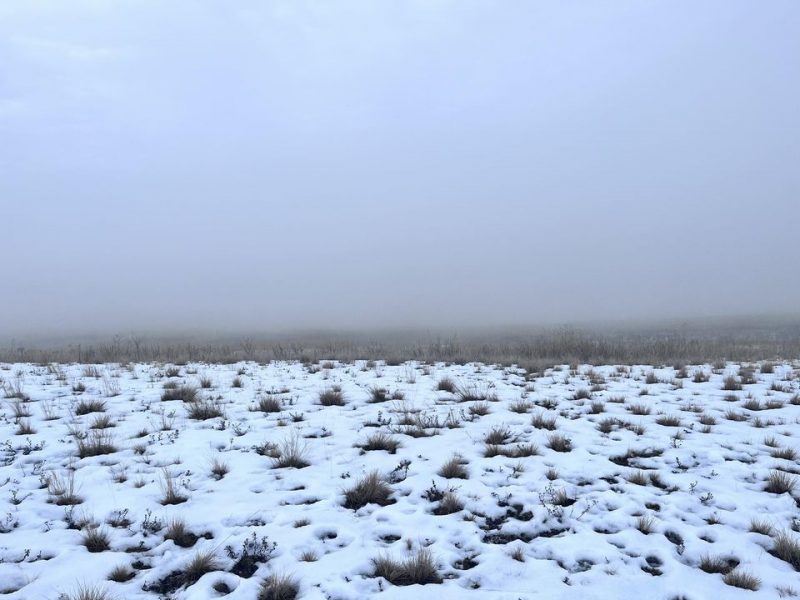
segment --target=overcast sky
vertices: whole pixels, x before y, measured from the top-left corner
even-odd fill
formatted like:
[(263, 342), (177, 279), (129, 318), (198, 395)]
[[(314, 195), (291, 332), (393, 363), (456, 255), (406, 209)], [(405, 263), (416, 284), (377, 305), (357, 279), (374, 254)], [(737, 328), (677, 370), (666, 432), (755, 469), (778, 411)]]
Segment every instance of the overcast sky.
[(452, 0), (346, 2), (5, 0), (0, 5), (0, 327), (6, 333), (180, 329), (549, 323), (582, 320), (796, 312), (800, 306), (800, 7), (798, 0), (508, 2)]

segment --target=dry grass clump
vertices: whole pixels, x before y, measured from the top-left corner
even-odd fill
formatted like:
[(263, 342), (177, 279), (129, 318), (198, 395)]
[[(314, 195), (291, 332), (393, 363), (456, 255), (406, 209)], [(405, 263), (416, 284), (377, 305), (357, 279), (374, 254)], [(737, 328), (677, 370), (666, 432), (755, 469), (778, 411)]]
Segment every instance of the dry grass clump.
[(93, 553), (104, 552), (110, 548), (110, 541), (108, 533), (103, 529), (95, 527), (89, 527), (83, 535), (82, 538), (82, 542), (89, 552)]
[(437, 386), (437, 390), (451, 393), (455, 393), (457, 389), (455, 382), (449, 377), (443, 377), (438, 381)]
[(773, 546), (770, 552), (778, 558), (790, 564), (795, 570), (800, 571), (800, 542), (789, 533), (785, 531), (778, 534), (773, 540)]
[(395, 454), (397, 449), (400, 445), (400, 441), (388, 434), (383, 432), (375, 432), (369, 436), (365, 442), (359, 446), (359, 447), (365, 451), (379, 451), (381, 450), (389, 452), (391, 454)]
[(112, 437), (110, 433), (103, 431), (94, 430), (88, 435), (82, 438), (78, 437), (76, 440), (78, 451), (78, 456), (82, 458), (110, 454), (116, 452), (117, 449), (112, 442)]
[(300, 584), (298, 580), (289, 574), (280, 574), (272, 573), (263, 580), (259, 591), (258, 600), (294, 600), (299, 597), (300, 588)]
[(16, 435), (32, 435), (37, 432), (28, 419), (20, 419), (17, 425)]
[(344, 507), (351, 509), (356, 510), (370, 504), (376, 504), (381, 506), (385, 506), (393, 503), (391, 496), (392, 492), (391, 488), (384, 480), (377, 471), (372, 471), (363, 477), (350, 488), (345, 491), (345, 498)]
[(741, 570), (736, 569), (731, 571), (723, 576), (723, 582), (731, 586), (752, 591), (756, 591), (760, 588), (761, 580), (757, 577), (751, 574)]
[(106, 405), (105, 401), (97, 399), (84, 399), (77, 403), (75, 407), (75, 413), (77, 416), (81, 416), (95, 412), (104, 412), (106, 409)]
[(526, 399), (522, 398), (514, 401), (509, 405), (509, 410), (514, 413), (523, 414), (529, 412), (534, 406), (532, 402)]
[(83, 499), (78, 495), (75, 480), (75, 472), (69, 471), (67, 475), (63, 476), (55, 472), (49, 473), (46, 478), (46, 483), (48, 491), (51, 497), (51, 502), (59, 506), (73, 506), (82, 503)]
[(737, 391), (742, 389), (742, 385), (737, 377), (733, 375), (724, 377), (722, 389), (726, 391)]
[(199, 400), (195, 400), (187, 403), (187, 415), (190, 419), (203, 421), (205, 420), (222, 417), (224, 416), (221, 405), (217, 402), (209, 399), (203, 399)]
[(197, 536), (189, 530), (184, 520), (176, 518), (170, 522), (164, 535), (164, 540), (172, 540), (178, 547), (188, 548), (193, 546), (197, 540)]
[(774, 532), (774, 529), (771, 524), (764, 520), (752, 519), (751, 521), (749, 530), (750, 532), (759, 533), (763, 535), (772, 536)]
[(124, 565), (119, 565), (112, 570), (108, 577), (109, 580), (119, 583), (124, 583), (134, 578), (135, 576), (135, 572), (131, 570), (128, 566)]
[(431, 553), (428, 549), (421, 549), (404, 560), (399, 561), (386, 555), (373, 559), (374, 577), (382, 577), (394, 585), (402, 586), (418, 584), (437, 584), (442, 582), (442, 578), (439, 574)]
[(556, 418), (547, 416), (542, 412), (537, 412), (532, 416), (531, 421), (532, 426), (538, 429), (543, 429), (547, 430), (552, 431), (556, 429)]
[(222, 567), (215, 555), (213, 550), (198, 552), (183, 569), (184, 581), (187, 586), (194, 584), (204, 575), (221, 569)]
[(673, 427), (681, 427), (681, 422), (679, 417), (675, 415), (660, 415), (655, 421), (658, 425)]
[(294, 430), (277, 448), (277, 455), (273, 459), (273, 468), (304, 468), (310, 465), (307, 459), (308, 449), (307, 445), (303, 440), (298, 432)]
[(655, 521), (653, 517), (646, 515), (637, 517), (635, 526), (637, 530), (646, 535), (650, 534), (653, 530), (654, 525)]
[(259, 397), (257, 401), (257, 410), (266, 413), (276, 413), (282, 411), (282, 404), (280, 398), (270, 394), (266, 394), (266, 395)]
[(796, 477), (782, 471), (771, 471), (767, 478), (767, 482), (765, 487), (765, 491), (778, 494), (791, 493), (796, 485)]
[(496, 456), (504, 456), (510, 458), (520, 458), (538, 455), (540, 450), (536, 444), (517, 444), (511, 447), (493, 444), (486, 444), (484, 451), (484, 456), (488, 458)]
[(163, 401), (180, 400), (186, 402), (195, 402), (198, 398), (199, 392), (197, 388), (189, 385), (182, 385), (184, 386), (168, 387), (162, 392), (161, 399)]
[(345, 406), (345, 400), (344, 395), (340, 386), (336, 385), (324, 390), (319, 393), (319, 403), (323, 406)]
[(651, 409), (649, 406), (642, 404), (633, 404), (626, 408), (629, 412), (635, 415), (640, 416), (645, 416), (651, 414)]
[(229, 465), (221, 459), (216, 458), (212, 461), (211, 468), (211, 473), (217, 480), (221, 480), (229, 471)]
[(775, 449), (771, 453), (771, 457), (778, 459), (782, 459), (791, 461), (795, 461), (797, 457), (797, 452), (794, 448), (787, 447)]
[(454, 454), (440, 469), (437, 473), (442, 477), (452, 479), (469, 479), (469, 473), (465, 465), (467, 464), (464, 458), (458, 454)]
[(487, 390), (487, 389), (476, 384), (469, 385), (461, 385), (456, 387), (455, 393), (459, 402), (470, 402), (497, 401), (497, 396)]
[(698, 567), (705, 572), (711, 574), (716, 573), (723, 574), (727, 574), (732, 571), (738, 566), (740, 562), (738, 559), (731, 557), (712, 557), (708, 555), (704, 555), (701, 559)]
[(494, 426), (487, 434), (484, 441), (488, 445), (496, 445), (505, 444), (514, 440), (514, 436), (509, 428), (505, 426)]
[(162, 494), (161, 505), (175, 505), (185, 502), (189, 499), (182, 495), (178, 490), (174, 475), (165, 467), (162, 471), (162, 480), (161, 484), (162, 490)]
[(449, 491), (444, 493), (438, 505), (433, 511), (435, 515), (449, 515), (460, 511), (464, 508), (464, 504), (458, 496), (453, 491)]
[(110, 594), (106, 589), (98, 586), (79, 586), (74, 593), (63, 595), (64, 600), (115, 600), (115, 597)]
[(550, 434), (548, 437), (547, 446), (551, 449), (557, 452), (569, 452), (573, 448), (571, 439), (562, 434)]

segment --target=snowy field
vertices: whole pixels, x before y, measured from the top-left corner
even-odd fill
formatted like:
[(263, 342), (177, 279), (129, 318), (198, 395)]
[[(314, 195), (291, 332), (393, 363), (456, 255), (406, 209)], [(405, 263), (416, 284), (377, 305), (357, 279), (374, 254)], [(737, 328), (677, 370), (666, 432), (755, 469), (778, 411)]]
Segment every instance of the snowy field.
[(0, 365), (5, 395), (0, 433), (0, 595), (16, 599), (250, 599), (295, 598), (349, 600), (366, 598), (617, 599), (718, 599), (791, 597), (800, 593), (800, 485), (794, 485), (800, 472), (800, 364), (708, 365), (683, 367), (562, 367), (539, 373), (484, 365), (356, 364), (298, 363), (215, 365)]

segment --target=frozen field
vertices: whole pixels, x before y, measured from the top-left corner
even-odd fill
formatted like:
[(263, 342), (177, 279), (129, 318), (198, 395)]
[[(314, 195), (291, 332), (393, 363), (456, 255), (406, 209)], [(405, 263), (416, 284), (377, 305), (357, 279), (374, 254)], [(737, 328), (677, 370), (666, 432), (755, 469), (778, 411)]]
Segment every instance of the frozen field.
[(366, 598), (719, 599), (790, 597), (800, 593), (800, 485), (795, 486), (800, 450), (800, 369), (797, 364), (668, 367), (564, 367), (540, 373), (481, 365), (389, 365), (358, 363), (210, 365), (0, 365), (5, 395), (0, 433), (0, 592), (11, 599), (248, 599), (293, 598), (351, 600)]

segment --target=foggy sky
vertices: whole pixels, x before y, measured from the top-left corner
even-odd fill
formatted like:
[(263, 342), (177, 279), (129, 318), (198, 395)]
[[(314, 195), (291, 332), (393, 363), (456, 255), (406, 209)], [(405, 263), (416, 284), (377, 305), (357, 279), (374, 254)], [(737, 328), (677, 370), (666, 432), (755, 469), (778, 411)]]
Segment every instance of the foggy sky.
[(796, 0), (505, 2), (440, 0), (360, 2), (56, 1), (5, 0), (0, 12), (0, 333), (187, 328), (329, 327), (537, 323), (583, 320), (797, 312), (800, 299), (800, 4)]

